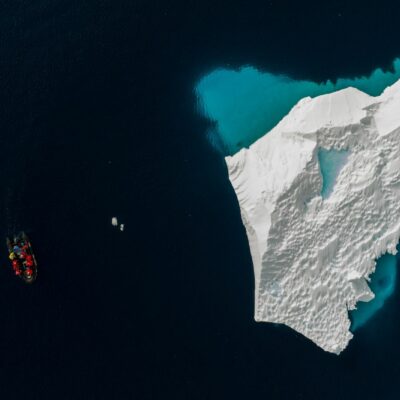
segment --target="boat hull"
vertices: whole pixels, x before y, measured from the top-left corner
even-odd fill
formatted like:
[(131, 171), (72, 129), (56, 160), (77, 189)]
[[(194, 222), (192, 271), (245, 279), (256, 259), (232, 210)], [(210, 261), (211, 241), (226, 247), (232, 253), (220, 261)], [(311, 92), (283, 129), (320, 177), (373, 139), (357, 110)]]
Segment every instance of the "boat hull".
[[(22, 232), (17, 235), (15, 235), (11, 238), (7, 237), (7, 247), (10, 256), (14, 251), (14, 247), (17, 246), (21, 248), (21, 249), (25, 246), (24, 250), (26, 254), (32, 256), (33, 264), (30, 268), (27, 267), (23, 258), (22, 258), (17, 255), (16, 258), (19, 264), (19, 268), (21, 272), (18, 276), (27, 284), (32, 284), (37, 278), (37, 263), (32, 247), (31, 243), (28, 237), (25, 232)], [(31, 271), (30, 273), (29, 268)]]

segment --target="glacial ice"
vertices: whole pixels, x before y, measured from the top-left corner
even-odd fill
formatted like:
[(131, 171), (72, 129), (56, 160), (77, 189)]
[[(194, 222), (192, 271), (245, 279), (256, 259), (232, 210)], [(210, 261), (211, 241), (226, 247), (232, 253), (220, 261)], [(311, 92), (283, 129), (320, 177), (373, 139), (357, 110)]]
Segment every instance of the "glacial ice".
[[(368, 285), (370, 275), (375, 271), (376, 259), (386, 253), (395, 254), (400, 235), (400, 101), (400, 80), (375, 98), (352, 87), (314, 98), (308, 97), (299, 101), (286, 116), (273, 129), (250, 146), (226, 158), (230, 180), (236, 193), (250, 246), (255, 276), (255, 320), (285, 324), (303, 334), (325, 350), (337, 354), (346, 348), (352, 336), (348, 311), (356, 309), (357, 303), (371, 301), (375, 297)], [(319, 156), (321, 151), (346, 151), (346, 158), (338, 170), (328, 196), (323, 196), (323, 180)]]

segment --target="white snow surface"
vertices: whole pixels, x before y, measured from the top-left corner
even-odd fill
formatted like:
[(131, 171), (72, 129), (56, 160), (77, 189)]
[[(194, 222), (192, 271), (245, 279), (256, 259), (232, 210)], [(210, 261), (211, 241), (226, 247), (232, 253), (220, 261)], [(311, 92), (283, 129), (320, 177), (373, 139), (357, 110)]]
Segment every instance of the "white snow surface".
[[(243, 149), (234, 155), (226, 158), (230, 180), (236, 193), (250, 246), (255, 276), (255, 320), (285, 324), (310, 339), (324, 350), (339, 354), (348, 344), (352, 337), (348, 311), (354, 309), (358, 301), (370, 301), (374, 296), (367, 283), (370, 274), (374, 272), (377, 258), (387, 252), (395, 254), (400, 235), (400, 80), (377, 97), (370, 96), (354, 88), (349, 88), (314, 98), (307, 97), (301, 100), (279, 124), (247, 149)], [(319, 148), (350, 151), (348, 159), (338, 176), (333, 191), (327, 199), (321, 198), (322, 178), (317, 154)]]

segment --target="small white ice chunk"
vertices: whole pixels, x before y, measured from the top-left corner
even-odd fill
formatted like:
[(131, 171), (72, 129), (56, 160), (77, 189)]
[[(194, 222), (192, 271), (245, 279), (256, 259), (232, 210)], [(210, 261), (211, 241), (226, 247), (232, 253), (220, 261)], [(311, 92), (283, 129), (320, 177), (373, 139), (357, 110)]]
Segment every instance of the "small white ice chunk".
[(120, 224), (120, 231), (124, 231), (124, 224)]

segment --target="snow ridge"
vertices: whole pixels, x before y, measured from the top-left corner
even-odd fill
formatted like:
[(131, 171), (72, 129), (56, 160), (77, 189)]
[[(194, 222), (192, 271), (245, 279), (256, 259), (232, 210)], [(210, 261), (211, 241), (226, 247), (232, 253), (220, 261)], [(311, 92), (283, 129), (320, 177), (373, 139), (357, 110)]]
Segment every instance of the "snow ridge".
[[(234, 155), (226, 158), (230, 180), (236, 193), (249, 242), (255, 273), (255, 320), (285, 324), (306, 336), (326, 351), (339, 354), (347, 345), (352, 337), (348, 310), (355, 309), (357, 301), (370, 301), (374, 296), (367, 283), (370, 274), (374, 272), (377, 257), (387, 252), (395, 254), (400, 234), (400, 114), (400, 81), (385, 90), (380, 97), (372, 97), (352, 87), (315, 98), (303, 98), (279, 124), (247, 149), (243, 149)], [(349, 151), (348, 159), (338, 176), (333, 191), (326, 200), (321, 197), (322, 179), (318, 158), (319, 148)]]

